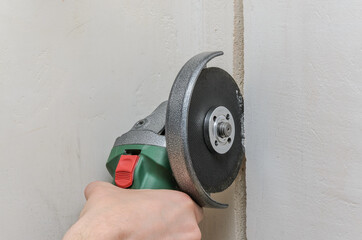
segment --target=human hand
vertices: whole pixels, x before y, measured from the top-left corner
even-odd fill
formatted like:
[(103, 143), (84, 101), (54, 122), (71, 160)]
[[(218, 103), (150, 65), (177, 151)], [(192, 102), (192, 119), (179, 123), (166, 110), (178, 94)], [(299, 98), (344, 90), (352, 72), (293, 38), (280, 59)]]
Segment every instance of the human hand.
[(186, 194), (178, 191), (168, 190), (136, 190), (122, 189), (105, 182), (93, 182), (86, 187), (85, 194), (87, 201), (80, 215), (79, 219), (68, 231), (62, 240), (166, 240), (201, 240), (201, 234), (198, 224), (202, 219), (203, 215), (202, 209)]

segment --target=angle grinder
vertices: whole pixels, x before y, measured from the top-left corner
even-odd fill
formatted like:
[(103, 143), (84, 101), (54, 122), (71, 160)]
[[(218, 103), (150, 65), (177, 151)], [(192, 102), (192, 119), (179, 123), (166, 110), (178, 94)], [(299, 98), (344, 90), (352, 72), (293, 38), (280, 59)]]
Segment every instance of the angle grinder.
[(220, 203), (212, 199), (210, 194), (223, 191), (232, 184), (238, 173), (244, 153), (243, 142), (243, 99), (237, 84), (227, 72), (217, 67), (206, 67), (207, 63), (212, 59), (224, 53), (222, 51), (200, 53), (192, 58), (182, 67), (173, 84), (168, 100), (160, 104), (149, 116), (136, 122), (131, 130), (117, 138), (107, 161), (106, 166), (113, 179), (113, 183), (121, 188), (142, 189), (171, 189), (183, 191), (193, 198), (201, 207), (226, 208), (227, 204)]

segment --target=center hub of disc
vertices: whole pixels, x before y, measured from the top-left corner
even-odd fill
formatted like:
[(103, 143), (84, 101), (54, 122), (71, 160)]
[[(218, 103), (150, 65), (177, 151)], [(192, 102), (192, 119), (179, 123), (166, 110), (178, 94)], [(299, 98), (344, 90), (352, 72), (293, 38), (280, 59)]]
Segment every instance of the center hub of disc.
[(218, 136), (223, 138), (228, 137), (230, 136), (232, 131), (232, 127), (230, 123), (226, 122), (222, 122), (217, 125), (217, 132)]
[(205, 121), (205, 132), (204, 130), (206, 143), (210, 150), (215, 151), (220, 154), (223, 154), (229, 151), (233, 143), (235, 135), (235, 125), (233, 117), (229, 110), (223, 106), (218, 107), (210, 110), (206, 116)]

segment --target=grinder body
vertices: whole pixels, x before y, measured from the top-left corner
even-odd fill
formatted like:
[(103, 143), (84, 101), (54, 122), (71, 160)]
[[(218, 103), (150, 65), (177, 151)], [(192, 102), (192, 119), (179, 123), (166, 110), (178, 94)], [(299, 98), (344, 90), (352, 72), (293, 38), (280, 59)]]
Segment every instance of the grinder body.
[(117, 138), (111, 152), (106, 164), (107, 170), (113, 178), (113, 183), (121, 188), (142, 189), (177, 189), (177, 185), (171, 169), (166, 147), (165, 131), (165, 127), (167, 104), (167, 100), (158, 106), (149, 116), (136, 122), (131, 130)]
[(137, 145), (127, 144), (113, 147), (106, 165), (107, 169), (113, 178), (113, 184), (123, 188), (140, 189), (177, 189), (177, 185), (172, 173), (172, 172), (167, 154), (166, 148), (158, 146), (146, 145)]

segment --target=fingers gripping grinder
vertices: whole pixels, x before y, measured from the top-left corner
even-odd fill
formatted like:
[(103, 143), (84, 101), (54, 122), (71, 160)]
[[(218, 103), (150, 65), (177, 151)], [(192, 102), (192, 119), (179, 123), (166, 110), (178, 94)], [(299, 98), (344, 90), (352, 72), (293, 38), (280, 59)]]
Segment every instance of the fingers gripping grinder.
[(130, 131), (117, 138), (109, 157), (106, 166), (114, 180), (114, 184), (122, 188), (143, 189), (173, 189), (180, 190), (188, 194), (202, 207), (223, 208), (228, 206), (212, 199), (210, 193), (222, 192), (234, 181), (241, 166), (241, 160), (244, 153), (243, 144), (243, 100), (237, 85), (231, 76), (224, 70), (214, 67), (207, 68), (206, 64), (213, 58), (223, 54), (222, 52), (206, 52), (197, 55), (190, 59), (182, 68), (175, 79), (168, 101), (161, 103), (152, 114), (136, 123)]

